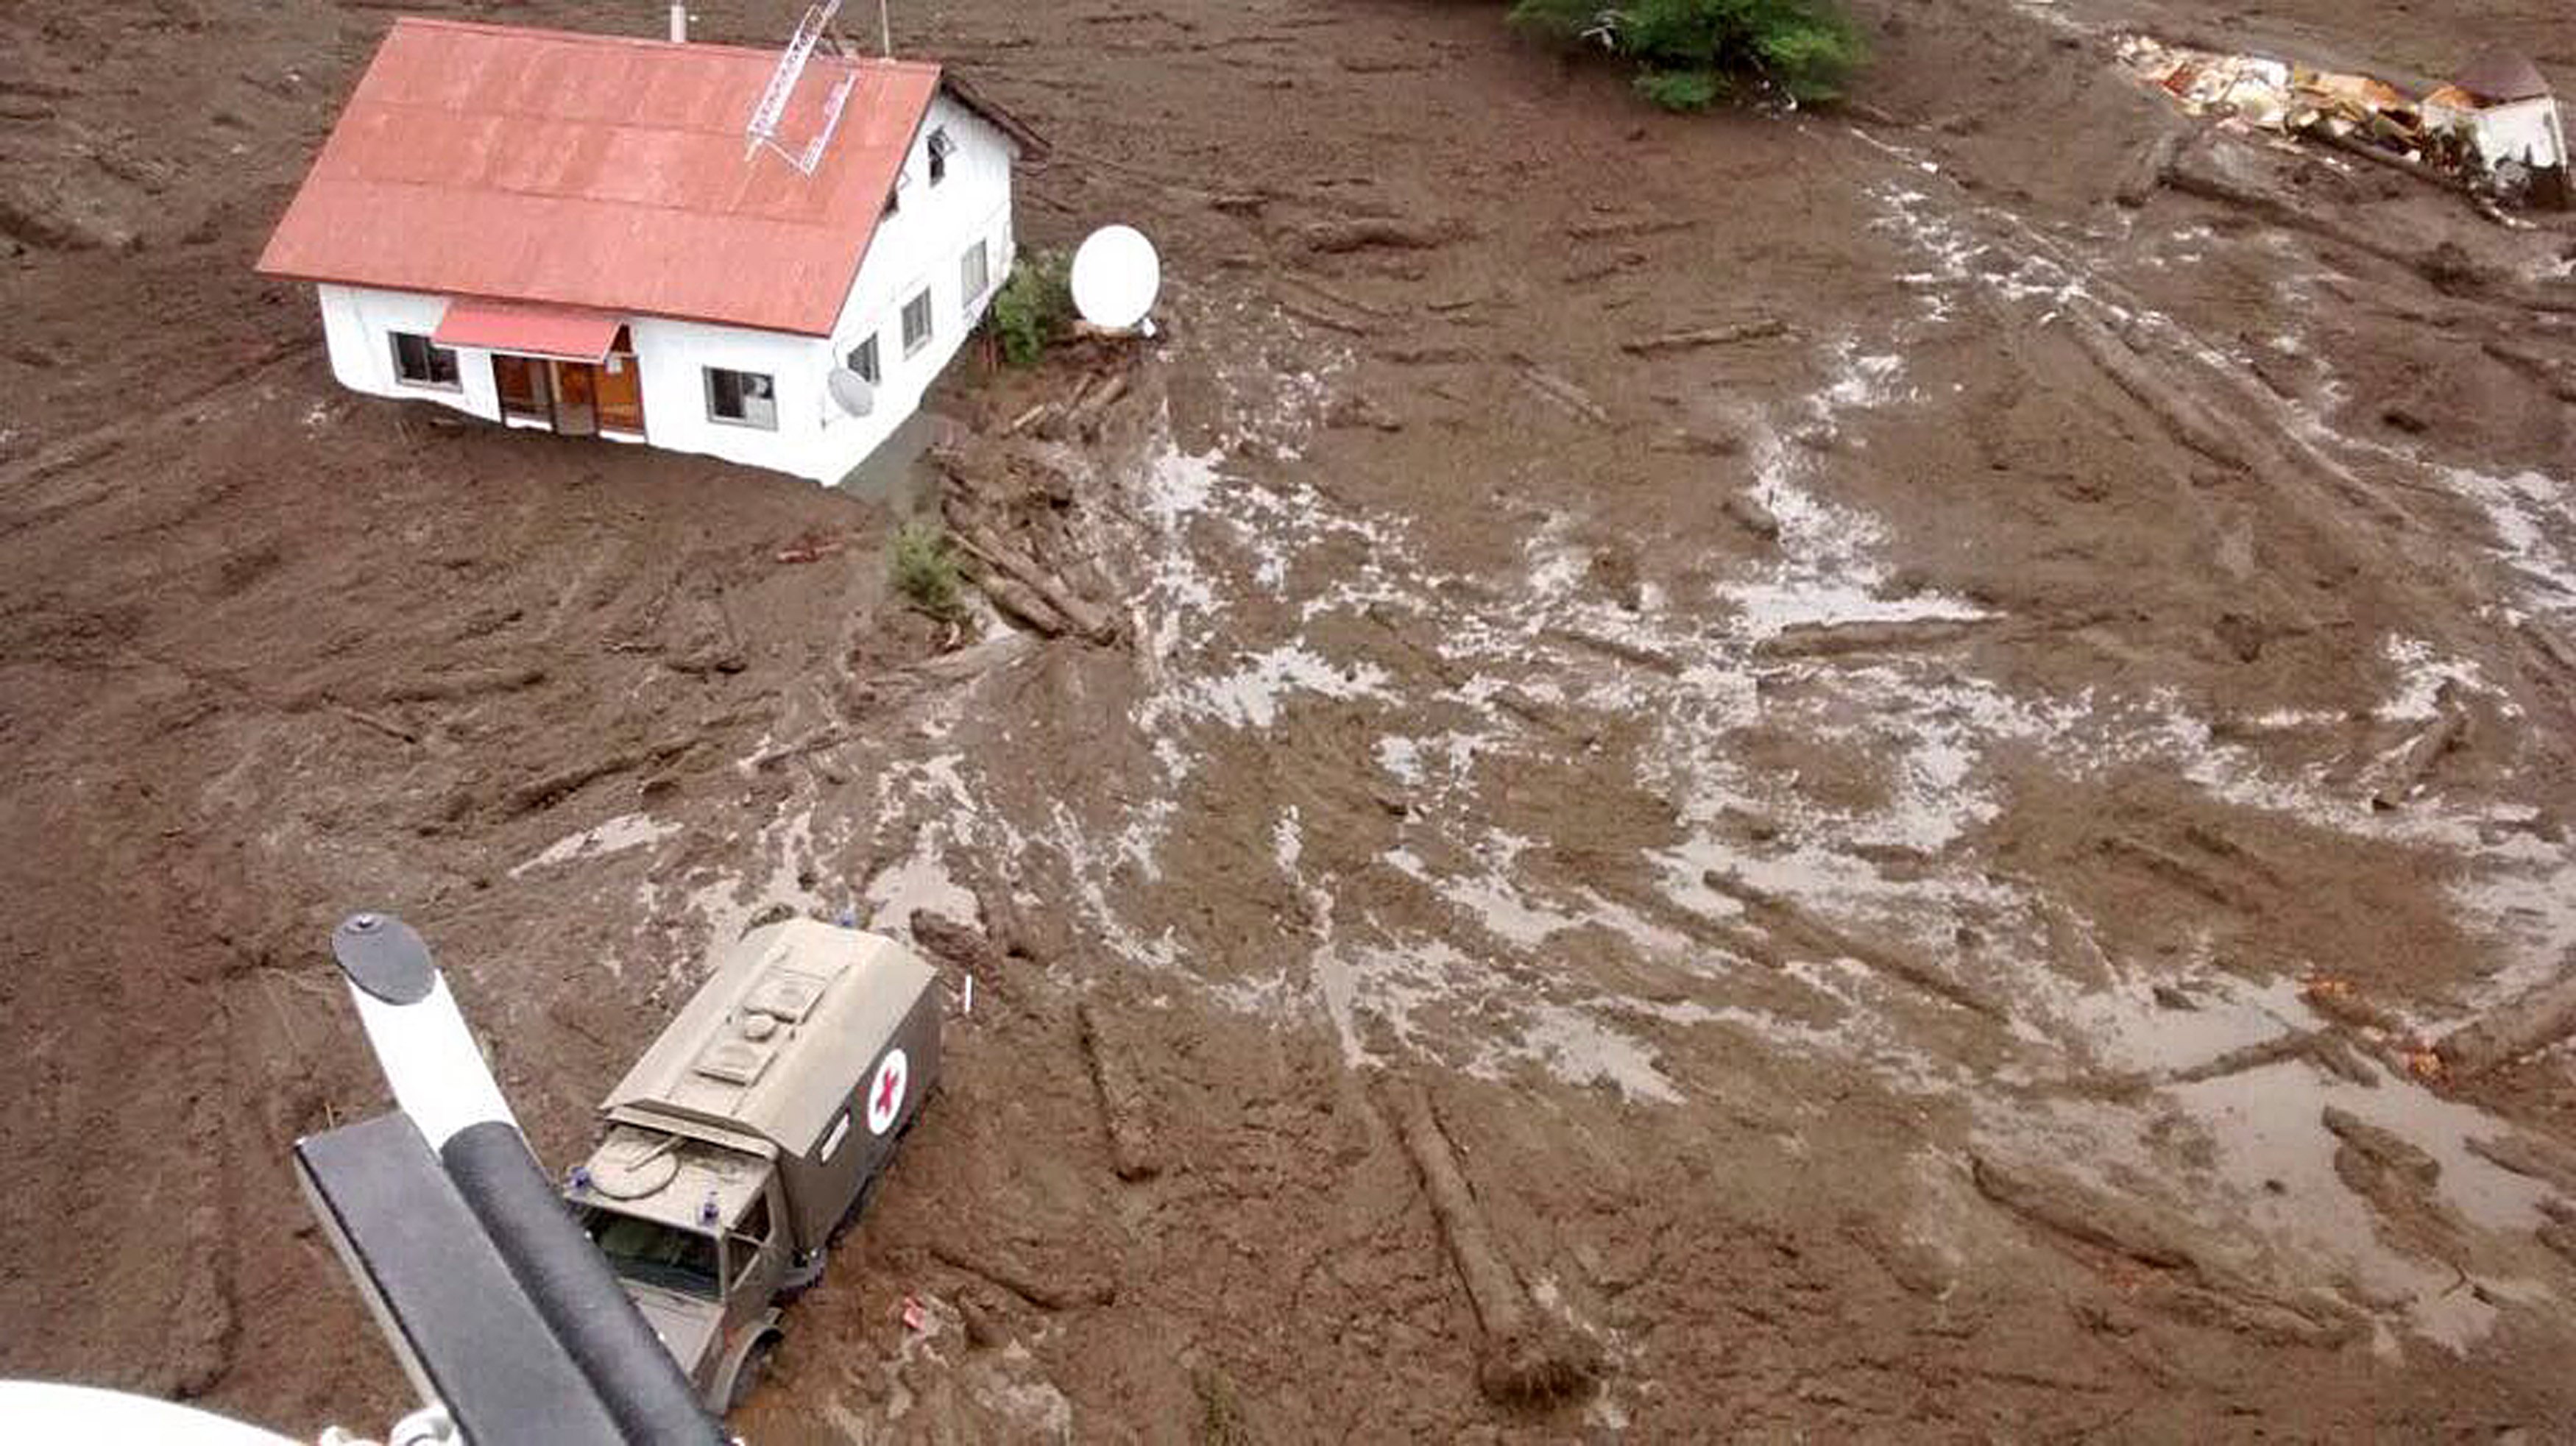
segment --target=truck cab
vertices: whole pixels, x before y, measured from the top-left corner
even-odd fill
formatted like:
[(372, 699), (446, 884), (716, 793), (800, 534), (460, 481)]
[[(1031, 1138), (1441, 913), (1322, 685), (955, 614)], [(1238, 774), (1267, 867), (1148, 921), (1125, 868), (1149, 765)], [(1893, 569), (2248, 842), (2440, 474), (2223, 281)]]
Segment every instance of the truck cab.
[(819, 1278), (833, 1237), (856, 1213), (938, 1079), (941, 1007), (934, 969), (894, 939), (810, 920), (789, 919), (748, 932), (603, 1103), (604, 1134), (587, 1161), (571, 1173), (565, 1197), (627, 1291), (711, 1407), (725, 1412), (747, 1388), (779, 1330), (779, 1298)]

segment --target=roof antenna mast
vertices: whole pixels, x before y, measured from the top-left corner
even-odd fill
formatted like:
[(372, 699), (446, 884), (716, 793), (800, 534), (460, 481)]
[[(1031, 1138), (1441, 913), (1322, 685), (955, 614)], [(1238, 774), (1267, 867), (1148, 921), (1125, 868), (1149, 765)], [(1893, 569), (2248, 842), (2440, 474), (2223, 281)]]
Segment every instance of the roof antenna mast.
[[(765, 145), (804, 175), (812, 175), (840, 120), (858, 74), (853, 66), (824, 99), (820, 128), (801, 151), (791, 150), (778, 140), (778, 126), (807, 65), (840, 7), (841, 0), (824, 0), (807, 8), (746, 126), (746, 160)], [(834, 51), (842, 50), (835, 40)]]

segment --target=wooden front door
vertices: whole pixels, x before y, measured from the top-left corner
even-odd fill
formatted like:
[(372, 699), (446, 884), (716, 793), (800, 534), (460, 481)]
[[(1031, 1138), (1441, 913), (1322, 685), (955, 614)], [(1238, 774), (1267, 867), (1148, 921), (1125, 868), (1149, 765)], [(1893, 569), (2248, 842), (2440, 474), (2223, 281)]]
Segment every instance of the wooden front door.
[(522, 356), (494, 353), (492, 360), (497, 394), (504, 417), (552, 422), (553, 403), (547, 365), (543, 362)]
[(598, 428), (597, 405), (597, 367), (587, 363), (553, 362), (552, 367), (555, 395), (554, 428), (559, 434), (579, 436), (595, 435)]
[(603, 364), (597, 372), (597, 413), (599, 425), (606, 430), (639, 435), (645, 431), (638, 359), (634, 355), (628, 329), (621, 327)]

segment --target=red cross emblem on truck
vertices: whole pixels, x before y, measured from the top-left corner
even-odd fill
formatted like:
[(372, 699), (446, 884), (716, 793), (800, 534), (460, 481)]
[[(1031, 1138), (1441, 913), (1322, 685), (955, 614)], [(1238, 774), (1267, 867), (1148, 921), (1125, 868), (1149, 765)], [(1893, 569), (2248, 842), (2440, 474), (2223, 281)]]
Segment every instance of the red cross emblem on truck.
[(904, 1102), (909, 1064), (902, 1048), (888, 1050), (878, 1067), (865, 1099), (867, 1123), (872, 1135), (883, 1135), (894, 1123)]

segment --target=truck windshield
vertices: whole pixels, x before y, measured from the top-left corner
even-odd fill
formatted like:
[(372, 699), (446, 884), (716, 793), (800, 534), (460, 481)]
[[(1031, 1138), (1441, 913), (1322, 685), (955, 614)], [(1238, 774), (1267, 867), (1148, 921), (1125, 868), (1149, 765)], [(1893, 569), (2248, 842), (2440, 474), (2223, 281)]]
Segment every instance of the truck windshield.
[(714, 1237), (593, 1206), (583, 1209), (583, 1226), (618, 1275), (652, 1285), (713, 1299), (719, 1296), (717, 1249)]

